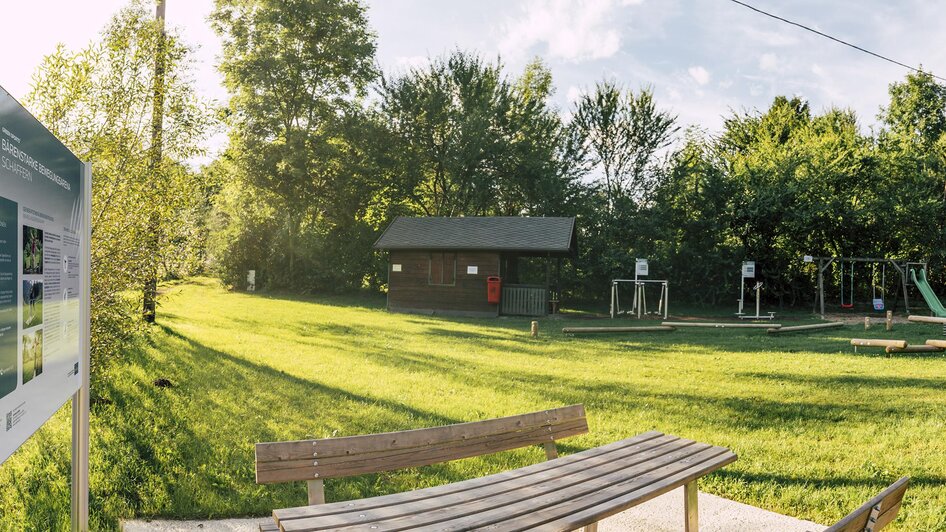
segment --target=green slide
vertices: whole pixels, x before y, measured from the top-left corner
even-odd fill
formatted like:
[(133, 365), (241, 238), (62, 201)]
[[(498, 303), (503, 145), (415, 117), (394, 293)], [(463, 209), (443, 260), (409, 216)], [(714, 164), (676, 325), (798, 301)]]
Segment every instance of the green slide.
[(925, 269), (920, 269), (918, 277), (915, 269), (911, 269), (910, 273), (912, 281), (917, 286), (931, 310), (937, 317), (946, 317), (946, 310), (939, 299), (930, 287), (927, 281)]

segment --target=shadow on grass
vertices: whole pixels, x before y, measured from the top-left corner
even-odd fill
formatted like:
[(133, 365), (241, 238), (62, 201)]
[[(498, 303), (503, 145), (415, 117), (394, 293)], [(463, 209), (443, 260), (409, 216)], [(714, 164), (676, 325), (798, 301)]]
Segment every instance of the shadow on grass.
[[(272, 509), (306, 504), (304, 482), (259, 487), (254, 480), (254, 444), (258, 442), (363, 434), (460, 423), (464, 421), (380, 397), (359, 394), (285, 372), (211, 348), (169, 325), (159, 325), (149, 348), (128, 352), (131, 369), (123, 378), (103, 382), (102, 395), (108, 398), (96, 408), (96, 416), (106, 427), (96, 432), (94, 461), (108, 476), (93, 484), (92, 501), (97, 513), (111, 516), (103, 528), (115, 527), (118, 516), (193, 518), (269, 514)], [(423, 468), (332, 480), (326, 485), (329, 500), (341, 500), (397, 492), (464, 479), (540, 461), (542, 454), (538, 448), (503, 453)], [(418, 359), (405, 365), (426, 371), (458, 371), (445, 363)], [(150, 384), (157, 376), (171, 380), (173, 387), (161, 389)]]

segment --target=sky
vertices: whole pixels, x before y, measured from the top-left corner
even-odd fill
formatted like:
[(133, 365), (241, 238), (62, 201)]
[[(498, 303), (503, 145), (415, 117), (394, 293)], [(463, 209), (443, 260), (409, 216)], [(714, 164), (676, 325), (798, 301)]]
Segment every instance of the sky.
[[(887, 101), (888, 85), (905, 77), (905, 69), (764, 16), (726, 0), (368, 0), (369, 22), (378, 39), (377, 61), (388, 75), (402, 73), (458, 48), (477, 51), (488, 60), (501, 60), (509, 76), (518, 76), (531, 58), (540, 57), (552, 71), (556, 91), (552, 102), (565, 115), (577, 97), (600, 80), (612, 80), (632, 89), (652, 87), (659, 106), (677, 115), (680, 123), (718, 132), (732, 112), (767, 108), (776, 95), (800, 96), (808, 100), (816, 113), (833, 106), (856, 110), (865, 131), (876, 125), (877, 112)], [(942, 21), (946, 19), (946, 2), (862, 0), (814, 1), (745, 0), (750, 4), (910, 65), (918, 65), (946, 78), (946, 38), (942, 37)], [(0, 85), (21, 100), (30, 90), (31, 76), (43, 58), (60, 43), (77, 50), (95, 38), (124, 0), (40, 0), (32, 2), (3, 2), (4, 26), (0, 39)], [(225, 103), (227, 97), (215, 65), (220, 54), (220, 42), (206, 21), (214, 0), (168, 0), (167, 18), (197, 50), (195, 79), (203, 97)], [(219, 135), (210, 140), (211, 151), (221, 149), (226, 137)]]

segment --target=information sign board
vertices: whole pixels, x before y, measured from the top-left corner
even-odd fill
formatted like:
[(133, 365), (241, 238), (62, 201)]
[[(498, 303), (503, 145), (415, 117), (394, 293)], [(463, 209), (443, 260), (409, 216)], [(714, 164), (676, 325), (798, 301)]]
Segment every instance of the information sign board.
[(755, 261), (745, 261), (742, 265), (742, 278), (755, 278)]
[(85, 320), (87, 257), (86, 211), (88, 204), (85, 169), (82, 162), (4, 90), (0, 87), (0, 464), (4, 461), (78, 390), (88, 369), (82, 352), (88, 332)]

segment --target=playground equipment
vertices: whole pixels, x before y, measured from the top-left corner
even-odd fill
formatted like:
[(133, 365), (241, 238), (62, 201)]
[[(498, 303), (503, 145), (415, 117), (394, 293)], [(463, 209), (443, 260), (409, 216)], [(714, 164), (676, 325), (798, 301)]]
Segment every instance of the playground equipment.
[[(886, 266), (889, 265), (899, 276), (899, 290), (902, 295), (906, 312), (910, 313), (908, 287), (911, 283), (908, 273), (911, 266), (916, 265), (925, 269), (926, 263), (913, 261), (884, 258), (860, 257), (845, 257), (813, 256), (807, 255), (802, 259), (807, 263), (817, 263), (817, 299), (816, 304), (820, 310), (820, 316), (825, 317), (825, 271), (836, 262), (841, 265), (841, 308), (854, 308), (854, 268), (856, 263), (866, 263), (873, 264), (875, 268), (877, 264), (882, 264), (882, 277), (881, 286), (883, 308), (877, 308), (877, 287), (873, 286), (874, 306), (875, 310), (886, 310), (886, 303), (883, 299), (886, 295)], [(845, 278), (845, 262), (850, 265), (849, 277)], [(844, 285), (845, 279), (848, 283), (847, 298), (844, 294)]]
[(854, 262), (850, 260), (849, 275), (849, 293), (847, 301), (845, 300), (844, 287), (844, 276), (845, 274), (844, 259), (839, 260), (841, 269), (840, 276), (840, 305), (842, 309), (854, 309)]
[(855, 352), (857, 351), (857, 347), (890, 347), (900, 349), (905, 349), (908, 344), (906, 340), (869, 339), (862, 339), (854, 338), (849, 341), (855, 348)]
[(661, 323), (661, 325), (672, 327), (715, 328), (738, 328), (751, 329), (774, 328), (780, 328), (782, 324), (761, 324), (741, 323), (711, 322), (672, 322), (666, 321)]
[(804, 325), (784, 327), (775, 327), (769, 328), (767, 332), (770, 334), (776, 334), (792, 332), (837, 328), (842, 328), (845, 324), (842, 322), (832, 322), (828, 323), (824, 323)]
[(647, 259), (637, 258), (635, 265), (635, 279), (613, 279), (611, 286), (611, 295), (610, 314), (612, 319), (623, 313), (629, 313), (621, 310), (619, 288), (622, 283), (632, 284), (634, 288), (633, 302), (629, 314), (636, 314), (639, 320), (645, 315), (649, 313), (647, 303), (647, 284), (660, 285), (660, 294), (657, 309), (653, 314), (662, 315), (665, 320), (668, 316), (668, 301), (669, 293), (667, 280), (651, 280), (641, 278), (649, 275), (649, 267)]
[[(872, 282), (872, 300), (874, 311), (885, 311), (886, 281), (886, 263), (882, 263), (880, 286), (875, 283), (877, 282)], [(872, 272), (872, 281), (876, 281), (876, 264), (874, 262)], [(878, 287), (880, 290), (880, 298), (877, 297)]]
[(919, 270), (919, 276), (916, 269), (911, 268), (910, 273), (911, 280), (916, 285), (931, 311), (937, 317), (942, 318), (946, 317), (946, 310), (938, 297), (934, 292), (927, 281), (925, 268)]
[(562, 334), (578, 334), (601, 333), (626, 333), (651, 332), (674, 331), (674, 326), (659, 326), (623, 327), (567, 327), (562, 329)]
[[(843, 257), (838, 261), (841, 267), (840, 278), (840, 306), (844, 309), (854, 309), (855, 305), (854, 283), (855, 273), (855, 260), (848, 260), (848, 296), (846, 300), (845, 295), (845, 260)], [(871, 262), (871, 295), (873, 310), (882, 312), (885, 308), (886, 276), (886, 262), (881, 262), (881, 278), (880, 285), (876, 284), (877, 276), (877, 262)], [(879, 287), (881, 297), (877, 297)]]
[(763, 283), (760, 281), (755, 284), (753, 288), (756, 294), (756, 312), (754, 316), (749, 316), (744, 313), (745, 285), (745, 279), (755, 279), (755, 261), (744, 261), (742, 265), (741, 275), (739, 304), (736, 316), (742, 319), (765, 319), (772, 320), (775, 316), (775, 312), (768, 312), (767, 316), (760, 315), (760, 300)]

